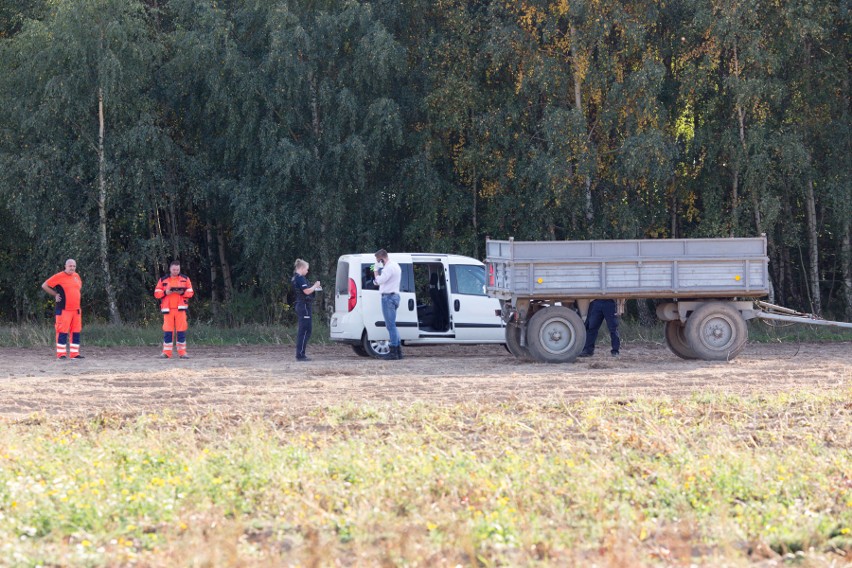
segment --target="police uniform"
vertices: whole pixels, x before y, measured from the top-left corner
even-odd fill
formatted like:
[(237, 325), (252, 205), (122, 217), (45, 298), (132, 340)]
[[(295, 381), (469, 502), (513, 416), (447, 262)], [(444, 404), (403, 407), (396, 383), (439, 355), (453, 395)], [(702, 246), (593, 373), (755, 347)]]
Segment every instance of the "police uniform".
[(314, 299), (314, 293), (305, 294), (304, 290), (311, 288), (305, 276), (295, 273), (291, 280), (295, 296), (295, 309), (298, 319), (298, 327), (296, 343), (296, 356), (297, 360), (303, 360), (307, 359), (305, 350), (312, 333), (312, 306)]
[[(179, 357), (187, 357), (186, 342), (188, 299), (193, 297), (194, 293), (190, 279), (186, 275), (180, 274), (176, 276), (166, 275), (159, 280), (154, 293), (155, 298), (160, 299), (160, 308), (164, 318), (163, 329), (164, 333), (163, 352), (164, 357), (171, 358), (173, 349), (173, 331), (177, 335), (176, 340)], [(167, 295), (166, 291), (172, 289), (173, 293)]]
[(605, 320), (610, 333), (611, 343), (611, 354), (618, 357), (620, 349), (620, 337), (618, 329), (617, 308), (615, 300), (609, 299), (596, 299), (591, 302), (586, 321), (586, 325), (587, 335), (585, 344), (580, 356), (585, 357), (593, 355), (599, 330)]
[[(63, 271), (52, 276), (46, 282), (47, 286), (55, 289), (62, 299), (56, 303), (55, 310), (56, 347), (57, 358), (64, 358), (68, 356), (73, 359), (79, 357), (80, 341), (82, 326), (80, 301), (81, 297), (82, 280), (76, 272), (69, 274)], [(68, 345), (69, 333), (71, 335), (70, 350)]]

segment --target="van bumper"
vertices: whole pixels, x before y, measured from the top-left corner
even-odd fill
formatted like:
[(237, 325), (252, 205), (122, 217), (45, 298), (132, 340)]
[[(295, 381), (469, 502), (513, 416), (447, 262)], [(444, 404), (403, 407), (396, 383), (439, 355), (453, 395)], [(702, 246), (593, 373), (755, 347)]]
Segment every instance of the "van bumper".
[(360, 344), (363, 333), (363, 324), (359, 314), (347, 313), (334, 313), (330, 321), (330, 338), (332, 341), (351, 344)]

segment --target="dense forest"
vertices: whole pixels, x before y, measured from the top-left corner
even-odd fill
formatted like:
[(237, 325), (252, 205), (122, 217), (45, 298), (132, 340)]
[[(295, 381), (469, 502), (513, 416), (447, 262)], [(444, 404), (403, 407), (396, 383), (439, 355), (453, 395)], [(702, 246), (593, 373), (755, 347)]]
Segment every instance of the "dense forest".
[(767, 236), (775, 301), (787, 306), (852, 320), (852, 139), (850, 129), (850, 0), (254, 0), (1, 0), (0, 16), (0, 321), (37, 321), (51, 312), (39, 285), (73, 256), (85, 282), (84, 305), (89, 315), (113, 322), (156, 319), (153, 285), (174, 257), (196, 284), (195, 316), (226, 324), (281, 321), (294, 258), (309, 260), (312, 276), (332, 280), (337, 256), (346, 253), (386, 249), (452, 252), (483, 258), (485, 238), (572, 239)]

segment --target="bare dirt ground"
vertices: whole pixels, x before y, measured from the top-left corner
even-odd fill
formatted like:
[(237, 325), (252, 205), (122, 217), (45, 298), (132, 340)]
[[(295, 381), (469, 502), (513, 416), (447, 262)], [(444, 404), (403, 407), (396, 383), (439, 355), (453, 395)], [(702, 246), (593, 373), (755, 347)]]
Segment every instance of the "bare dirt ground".
[(309, 345), (310, 362), (295, 362), (292, 346), (191, 347), (192, 360), (159, 360), (157, 348), (93, 348), (85, 350), (86, 359), (78, 361), (56, 361), (49, 349), (0, 349), (0, 418), (16, 420), (38, 412), (51, 416), (83, 416), (106, 412), (126, 414), (167, 411), (183, 414), (222, 413), (230, 415), (242, 413), (263, 414), (302, 412), (315, 407), (359, 403), (410, 403), (418, 401), (434, 403), (567, 400), (592, 397), (684, 396), (699, 391), (750, 393), (793, 391), (802, 388), (834, 389), (852, 387), (852, 343), (824, 343), (750, 344), (735, 361), (717, 363), (680, 360), (663, 345), (630, 343), (615, 360), (603, 344), (594, 357), (571, 364), (549, 365), (517, 361), (500, 346), (438, 346), (406, 348), (404, 361), (383, 361), (359, 357), (346, 345)]

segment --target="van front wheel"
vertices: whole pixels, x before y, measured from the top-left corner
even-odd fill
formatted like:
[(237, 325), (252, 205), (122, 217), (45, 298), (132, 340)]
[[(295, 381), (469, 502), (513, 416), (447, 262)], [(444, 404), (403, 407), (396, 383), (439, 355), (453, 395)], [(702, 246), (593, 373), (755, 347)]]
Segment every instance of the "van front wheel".
[(365, 352), (368, 356), (380, 359), (387, 359), (390, 355), (390, 345), (388, 340), (370, 340), (365, 332), (362, 338), (362, 345)]

